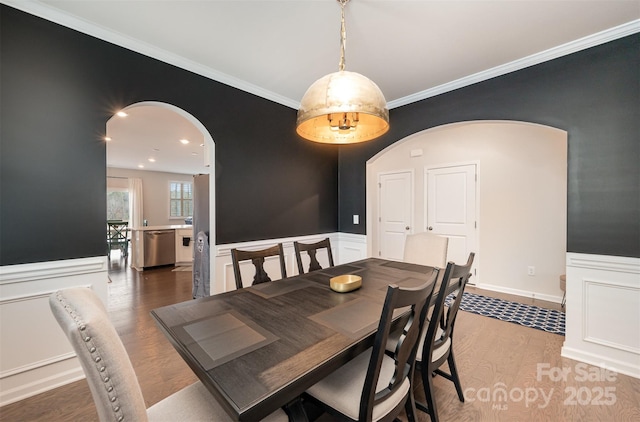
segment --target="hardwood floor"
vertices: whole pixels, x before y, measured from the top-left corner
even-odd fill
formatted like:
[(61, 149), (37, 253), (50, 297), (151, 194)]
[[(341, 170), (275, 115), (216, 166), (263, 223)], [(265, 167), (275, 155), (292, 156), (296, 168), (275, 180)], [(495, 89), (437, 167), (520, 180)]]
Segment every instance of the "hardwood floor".
[[(440, 421), (640, 421), (640, 380), (622, 375), (603, 372), (598, 368), (560, 357), (564, 337), (461, 311), (456, 324), (454, 350), (466, 401), (459, 402), (452, 383), (441, 377), (434, 378)], [(148, 407), (197, 379), (156, 326), (149, 313), (151, 309), (191, 299), (191, 272), (172, 272), (172, 266), (139, 272), (129, 269), (115, 254), (111, 262), (108, 309), (113, 322), (125, 345), (137, 374)], [(82, 380), (0, 408), (0, 421), (95, 421), (97, 416), (86, 380)], [(468, 291), (558, 309), (557, 304), (483, 291), (470, 286)], [(424, 400), (421, 383), (416, 379), (416, 400)], [(419, 411), (419, 421), (428, 422), (430, 417)], [(569, 371), (564, 379), (559, 375), (562, 370)], [(332, 421), (325, 414), (319, 421)]]

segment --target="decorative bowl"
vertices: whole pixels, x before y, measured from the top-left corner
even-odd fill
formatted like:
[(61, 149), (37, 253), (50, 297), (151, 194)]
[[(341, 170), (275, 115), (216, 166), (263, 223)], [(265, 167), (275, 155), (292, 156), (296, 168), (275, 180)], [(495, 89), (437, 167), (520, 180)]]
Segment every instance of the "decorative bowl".
[(334, 291), (341, 293), (346, 293), (357, 289), (361, 287), (362, 283), (362, 279), (359, 275), (346, 274), (344, 275), (337, 276), (330, 279), (330, 288)]

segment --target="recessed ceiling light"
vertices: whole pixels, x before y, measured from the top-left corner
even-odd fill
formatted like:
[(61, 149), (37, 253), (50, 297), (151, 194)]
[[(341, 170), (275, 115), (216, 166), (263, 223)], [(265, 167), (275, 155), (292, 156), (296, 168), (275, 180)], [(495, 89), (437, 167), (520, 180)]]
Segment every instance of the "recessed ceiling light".
[(151, 157), (147, 159), (149, 160), (147, 161), (152, 162), (156, 162), (156, 159), (152, 157)]
[(139, 168), (144, 168), (144, 165), (143, 164), (139, 164), (138, 167)]
[(196, 156), (199, 154), (196, 152), (192, 152), (191, 155)]
[(126, 117), (129, 115), (126, 112), (122, 111), (118, 111), (116, 114), (117, 116), (122, 117)]
[(179, 142), (185, 145), (188, 144), (189, 144), (190, 141), (186, 139), (180, 139)]
[(112, 139), (111, 137), (105, 136), (104, 139), (106, 141), (111, 141)]

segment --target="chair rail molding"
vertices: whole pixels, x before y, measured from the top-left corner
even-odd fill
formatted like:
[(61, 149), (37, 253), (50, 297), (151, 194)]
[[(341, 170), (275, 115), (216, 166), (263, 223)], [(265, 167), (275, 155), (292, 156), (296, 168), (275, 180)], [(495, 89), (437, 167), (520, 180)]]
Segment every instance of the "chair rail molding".
[(93, 288), (106, 305), (107, 301), (107, 256), (5, 266), (0, 267), (0, 353), (4, 357), (0, 363), (0, 407), (83, 378), (84, 374), (69, 343), (54, 318), (50, 310), (48, 300), (50, 294), (60, 289), (80, 286)]
[(640, 379), (640, 258), (622, 257), (568, 253), (567, 258), (566, 285), (567, 292), (566, 317), (566, 337), (562, 350), (562, 356), (609, 369)]

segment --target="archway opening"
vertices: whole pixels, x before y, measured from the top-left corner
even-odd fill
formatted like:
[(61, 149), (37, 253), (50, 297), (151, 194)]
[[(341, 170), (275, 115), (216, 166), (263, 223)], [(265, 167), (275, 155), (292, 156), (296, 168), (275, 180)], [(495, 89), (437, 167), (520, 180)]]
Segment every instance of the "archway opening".
[[(141, 174), (154, 174), (153, 178), (147, 177), (148, 188), (151, 195), (144, 194), (143, 214), (130, 216), (134, 226), (142, 226), (146, 224), (163, 226), (185, 224), (184, 217), (193, 210), (180, 209), (176, 212), (176, 201), (170, 198), (170, 185), (192, 182), (195, 189), (197, 177), (206, 177), (206, 211), (200, 211), (201, 216), (206, 214), (206, 225), (204, 216), (193, 222), (193, 242), (196, 228), (206, 227), (210, 245), (215, 245), (215, 144), (211, 135), (201, 122), (185, 110), (167, 103), (147, 101), (132, 104), (120, 110), (127, 116), (114, 115), (106, 124), (107, 147), (107, 184), (126, 184), (127, 180)], [(209, 254), (209, 268), (214, 268), (214, 254)]]
[(407, 233), (427, 231), (430, 226), (429, 195), (429, 184), (427, 180), (432, 169), (455, 168), (469, 165), (476, 167), (477, 179), (475, 197), (477, 208), (474, 219), (476, 243), (468, 246), (476, 255), (477, 273), (473, 278), (477, 286), (491, 290), (560, 302), (562, 295), (557, 278), (565, 272), (567, 212), (567, 132), (558, 129), (531, 123), (508, 121), (475, 121), (456, 123), (433, 128), (411, 135), (393, 144), (370, 159), (367, 164), (367, 234), (369, 256), (382, 256), (380, 225), (381, 216), (379, 179), (381, 175), (403, 172), (414, 176), (408, 177), (410, 213)]

